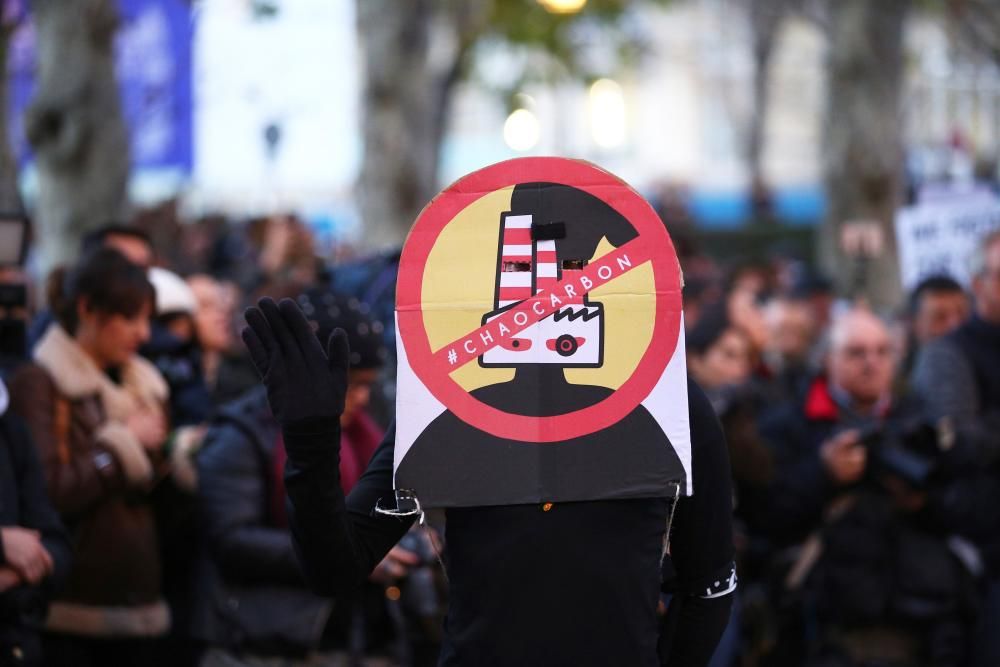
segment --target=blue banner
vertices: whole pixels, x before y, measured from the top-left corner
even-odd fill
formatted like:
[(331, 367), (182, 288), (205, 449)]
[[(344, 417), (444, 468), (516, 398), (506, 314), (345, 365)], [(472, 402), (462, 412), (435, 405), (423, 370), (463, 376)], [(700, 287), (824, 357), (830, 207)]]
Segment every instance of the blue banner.
[[(130, 134), (131, 161), (133, 169), (154, 168), (173, 168), (189, 174), (192, 166), (192, 12), (186, 0), (118, 0), (121, 23), (116, 38), (116, 74), (119, 84), (122, 109)], [(8, 63), (8, 130), (15, 157), (22, 166), (32, 159), (24, 130), (23, 115), (33, 96), (35, 63), (35, 32), (28, 13), (23, 10), (23, 0), (4, 0), (4, 19), (19, 23), (11, 41)]]

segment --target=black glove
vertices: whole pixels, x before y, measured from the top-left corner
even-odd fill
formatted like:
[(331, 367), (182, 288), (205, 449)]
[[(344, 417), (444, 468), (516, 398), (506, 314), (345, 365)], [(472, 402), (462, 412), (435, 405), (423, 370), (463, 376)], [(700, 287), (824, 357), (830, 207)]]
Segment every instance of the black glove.
[(325, 353), (318, 339), (299, 307), (291, 299), (283, 299), (278, 305), (270, 298), (265, 297), (258, 302), (258, 306), (246, 310), (245, 317), (249, 326), (242, 331), (242, 337), (267, 389), (268, 398), (272, 413), (278, 422), (285, 427), (308, 420), (340, 417), (343, 412), (348, 381), (349, 357), (349, 345), (346, 333), (338, 328), (330, 335)]

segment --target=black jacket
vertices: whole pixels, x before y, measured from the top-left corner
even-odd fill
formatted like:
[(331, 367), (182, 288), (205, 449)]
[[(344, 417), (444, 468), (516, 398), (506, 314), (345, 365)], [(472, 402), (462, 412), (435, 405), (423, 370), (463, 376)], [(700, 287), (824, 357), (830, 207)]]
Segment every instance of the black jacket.
[[(448, 509), (445, 559), (450, 583), (450, 602), (440, 665), (482, 666), (501, 665), (541, 666), (627, 665), (634, 667), (657, 665), (658, 622), (656, 611), (660, 588), (674, 594), (660, 644), (672, 665), (706, 665), (728, 619), (734, 585), (731, 486), (724, 437), (708, 401), (698, 387), (689, 385), (694, 495), (679, 502), (673, 524), (670, 558), (661, 574), (660, 555), (671, 502), (662, 498)], [(334, 595), (356, 587), (407, 530), (413, 520), (374, 514), (375, 505), (392, 500), (393, 429), (376, 452), (366, 472), (345, 500), (339, 484), (339, 424), (334, 418), (303, 422), (283, 431), (289, 454), (285, 475), (286, 488), (293, 507), (292, 528), (303, 569), (315, 590)]]
[(154, 364), (167, 382), (170, 388), (170, 410), (171, 422), (175, 427), (204, 423), (210, 415), (213, 404), (211, 395), (205, 381), (201, 365), (201, 352), (195, 341), (186, 342), (179, 339), (161, 325), (154, 323), (151, 329), (151, 338), (139, 352)]
[[(820, 447), (825, 440), (847, 428), (868, 429), (881, 424), (890, 429), (911, 428), (919, 424), (930, 424), (924, 402), (914, 395), (903, 395), (894, 401), (884, 415), (878, 418), (857, 417), (833, 403), (823, 378), (817, 378), (798, 403), (783, 405), (762, 419), (761, 433), (773, 448), (775, 464), (774, 480), (767, 489), (764, 513), (770, 518), (767, 529), (769, 537), (780, 543), (797, 543), (822, 525), (824, 508), (838, 496), (856, 490), (858, 485), (839, 489), (831, 480), (820, 459)], [(978, 543), (983, 536), (994, 534), (1000, 527), (994, 513), (981, 512), (979, 508), (993, 506), (1000, 501), (1000, 485), (977, 464), (959, 432), (956, 444), (947, 452), (925, 452), (934, 471), (927, 489), (927, 502), (919, 517), (924, 525), (934, 530), (967, 537)], [(878, 460), (869, 450), (868, 474), (876, 474)], [(869, 477), (861, 485), (871, 483)]]
[(199, 483), (198, 500), (202, 542), (198, 568), (199, 598), (194, 618), (193, 635), (215, 646), (269, 652), (305, 651), (317, 648), (333, 604), (309, 592), (296, 561), (288, 528), (276, 525), (269, 502), (272, 496), (271, 479), (274, 450), (279, 431), (269, 411), (263, 387), (222, 409), (212, 424), (198, 458)]
[[(54, 573), (39, 586), (19, 586), (0, 594), (0, 666), (15, 664), (10, 655), (16, 648), (24, 657), (16, 664), (33, 664), (40, 659), (40, 631), (44, 624), (48, 602), (65, 580), (71, 563), (71, 547), (69, 537), (47, 495), (44, 479), (36, 451), (26, 428), (14, 415), (2, 414), (0, 418), (0, 526), (19, 526), (40, 531), (44, 546), (53, 559)], [(0, 567), (6, 563), (0, 542)]]

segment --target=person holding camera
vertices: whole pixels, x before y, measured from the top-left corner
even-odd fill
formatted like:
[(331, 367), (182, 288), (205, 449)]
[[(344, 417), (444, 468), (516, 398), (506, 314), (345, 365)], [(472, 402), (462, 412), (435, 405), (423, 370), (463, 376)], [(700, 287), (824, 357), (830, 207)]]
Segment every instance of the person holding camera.
[[(198, 460), (199, 481), (198, 502), (203, 544), (198, 569), (200, 595), (194, 620), (194, 631), (206, 644), (203, 667), (258, 664), (257, 660), (282, 659), (282, 664), (309, 664), (342, 658), (345, 652), (359, 660), (370, 647), (365, 645), (375, 637), (373, 617), (365, 611), (387, 599), (386, 587), (399, 586), (422, 559), (413, 547), (394, 546), (373, 571), (370, 585), (360, 593), (370, 604), (362, 605), (356, 597), (344, 595), (333, 600), (313, 594), (304, 582), (296, 558), (286, 514), (282, 471), (287, 457), (280, 427), (269, 409), (265, 388), (258, 387), (223, 409), (211, 424)], [(316, 287), (297, 297), (316, 336), (324, 340), (338, 327), (347, 331), (352, 351), (352, 364), (342, 413), (339, 472), (348, 490), (357, 483), (383, 434), (366, 413), (371, 387), (386, 357), (380, 325), (367, 316), (358, 300)]]
[(768, 491), (771, 537), (778, 543), (800, 545), (783, 581), (786, 595), (811, 599), (810, 618), (824, 629), (814, 644), (804, 648), (803, 665), (958, 665), (962, 660), (974, 607), (974, 559), (960, 560), (969, 545), (957, 537), (968, 517), (951, 513), (956, 522), (944, 526), (937, 518), (950, 511), (948, 487), (963, 483), (945, 466), (951, 436), (923, 419), (923, 406), (913, 395), (895, 395), (892, 389), (897, 357), (886, 325), (869, 311), (855, 309), (844, 314), (832, 324), (825, 373), (813, 381), (802, 401), (764, 419), (761, 430), (775, 450), (775, 479)]

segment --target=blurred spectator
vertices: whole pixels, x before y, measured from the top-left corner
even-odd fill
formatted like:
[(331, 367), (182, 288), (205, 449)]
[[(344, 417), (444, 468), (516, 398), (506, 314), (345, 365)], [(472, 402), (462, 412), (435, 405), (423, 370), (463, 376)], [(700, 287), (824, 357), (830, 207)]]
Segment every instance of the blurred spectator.
[(790, 294), (792, 298), (806, 302), (809, 306), (812, 314), (812, 319), (816, 331), (823, 332), (829, 330), (835, 298), (833, 286), (830, 280), (823, 276), (808, 272), (803, 272), (798, 276)]
[(237, 235), (230, 231), (219, 240), (213, 262), (225, 266), (230, 278), (236, 281), (245, 292), (252, 293), (263, 285), (294, 285), (297, 292), (316, 282), (320, 266), (315, 253), (315, 243), (309, 228), (299, 219), (291, 215), (274, 215), (269, 217), (255, 219), (246, 224), (245, 233)]
[(752, 381), (751, 344), (749, 336), (729, 318), (724, 304), (720, 303), (707, 311), (688, 335), (686, 342), (688, 371), (704, 390), (726, 433), (737, 496), (737, 514), (742, 516), (744, 509), (740, 500), (745, 491), (748, 497), (756, 496), (756, 490), (771, 480), (771, 453), (758, 436), (756, 426), (756, 417), (762, 405), (762, 395)]
[(135, 353), (149, 337), (149, 322), (155, 296), (144, 269), (130, 262), (116, 250), (100, 247), (70, 272), (56, 271), (50, 278), (49, 300), (56, 318), (34, 351), (34, 362), (21, 367), (11, 381), (12, 408), (27, 421), (39, 451), (52, 502), (71, 527), (77, 556), (65, 589), (51, 606), (46, 625), (45, 665), (62, 666), (157, 664), (156, 638), (168, 632), (170, 615), (161, 595), (161, 571), (156, 529), (147, 494), (165, 468), (162, 450), (167, 431), (164, 407), (168, 397), (167, 385), (155, 368)]
[(697, 279), (689, 279), (685, 274), (685, 282), (683, 290), (683, 312), (685, 328), (688, 332), (696, 325), (704, 311), (721, 299), (722, 295), (720, 287), (714, 281)]
[[(366, 653), (373, 629), (356, 601), (322, 599), (308, 591), (297, 564), (286, 517), (282, 471), (286, 458), (279, 428), (270, 413), (264, 388), (258, 386), (242, 399), (225, 408), (213, 422), (198, 462), (200, 476), (199, 505), (205, 548), (200, 568), (201, 598), (194, 628), (209, 646), (202, 662), (203, 666), (260, 664), (265, 660), (280, 660), (282, 665), (330, 664), (347, 649), (357, 661)], [(352, 352), (349, 386), (345, 399), (340, 465), (345, 491), (358, 481), (383, 434), (366, 413), (372, 382), (386, 357), (379, 326), (361, 312), (358, 300), (315, 288), (297, 298), (319, 338), (325, 342), (336, 326), (347, 330)], [(380, 585), (368, 590), (380, 604), (387, 599), (383, 586), (395, 586), (420, 559), (403, 547), (395, 547), (372, 576)]]
[[(98, 249), (103, 247), (115, 249), (129, 261), (145, 269), (152, 266), (155, 256), (154, 250), (147, 234), (141, 230), (134, 227), (117, 224), (110, 224), (89, 233), (81, 240), (81, 256), (91, 255)], [(31, 323), (28, 336), (30, 350), (34, 348), (55, 319), (51, 310), (51, 302), (49, 308), (38, 311)]]
[(915, 367), (913, 380), (915, 388), (923, 394), (933, 417), (950, 416), (959, 420), (1000, 418), (1000, 232), (995, 232), (984, 238), (970, 261), (974, 310), (971, 318), (954, 332), (926, 346)]
[(751, 343), (746, 333), (729, 319), (724, 300), (708, 308), (687, 335), (686, 343), (688, 368), (691, 375), (704, 390), (725, 432), (734, 484), (735, 518), (734, 525), (737, 567), (741, 580), (741, 589), (738, 593), (732, 619), (716, 650), (711, 665), (731, 665), (739, 652), (739, 637), (743, 618), (741, 604), (745, 592), (755, 586), (756, 564), (749, 562), (752, 558), (748, 527), (761, 522), (759, 497), (771, 480), (772, 471), (771, 452), (757, 433), (756, 416), (763, 402), (760, 393), (752, 382)]
[(65, 581), (71, 563), (71, 550), (69, 538), (46, 493), (45, 482), (36, 451), (27, 430), (21, 422), (7, 412), (9, 395), (5, 386), (0, 379), (0, 667), (19, 665), (40, 666), (44, 664), (42, 660), (41, 633), (49, 600)]
[(741, 385), (748, 381), (751, 375), (751, 342), (745, 331), (733, 323), (722, 304), (717, 304), (706, 311), (689, 333), (686, 342), (689, 370), (695, 379), (711, 398), (712, 393), (727, 388)]
[(804, 390), (814, 370), (812, 366), (812, 355), (817, 333), (814, 327), (809, 306), (806, 302), (783, 297), (776, 297), (767, 303), (764, 309), (764, 319), (767, 330), (767, 341), (763, 354), (763, 361), (768, 379), (768, 397), (774, 401), (794, 401)]
[(109, 224), (88, 234), (83, 238), (81, 247), (82, 255), (90, 254), (100, 247), (106, 247), (115, 249), (131, 262), (143, 268), (149, 269), (154, 263), (155, 255), (151, 240), (147, 233), (136, 227), (122, 224)]
[(395, 413), (395, 294), (400, 254), (398, 250), (377, 255), (358, 262), (337, 265), (331, 269), (330, 282), (334, 290), (354, 296), (379, 325), (382, 330), (383, 341), (388, 353), (386, 367), (372, 387), (370, 414), (383, 427), (388, 426)]
[(198, 303), (194, 292), (182, 278), (164, 268), (154, 267), (147, 272), (155, 291), (155, 316), (151, 324), (151, 338), (140, 350), (163, 375), (169, 386), (172, 429), (163, 450), (170, 462), (171, 476), (158, 484), (151, 497), (156, 519), (163, 566), (163, 583), (173, 622), (165, 656), (171, 665), (195, 664), (197, 649), (187, 636), (194, 599), (195, 552), (190, 548), (197, 538), (197, 513), (194, 492), (198, 482), (194, 458), (203, 441), (205, 426), (214, 405), (202, 373), (202, 352), (197, 334)]
[(817, 665), (958, 665), (963, 655), (966, 625), (974, 607), (970, 576), (950, 551), (948, 539), (931, 520), (929, 477), (916, 480), (912, 475), (914, 457), (937, 457), (941, 447), (914, 436), (913, 423), (922, 419), (922, 405), (911, 397), (893, 395), (891, 388), (896, 362), (888, 328), (867, 311), (855, 310), (842, 315), (832, 326), (826, 373), (811, 384), (801, 404), (780, 409), (762, 428), (776, 450), (776, 477), (769, 496), (772, 536), (783, 542), (805, 541), (784, 583), (789, 592), (805, 590), (823, 631), (809, 651)]
[(195, 294), (184, 280), (175, 274), (163, 268), (153, 267), (148, 274), (155, 291), (155, 310), (150, 339), (142, 348), (141, 353), (154, 364), (167, 381), (170, 389), (170, 412), (173, 424), (179, 426), (203, 423), (208, 417), (212, 407), (209, 392), (203, 375), (201, 351), (196, 333), (196, 324), (198, 304)]
[(0, 267), (0, 378), (5, 377), (27, 359), (28, 303), (28, 295), (25, 277), (19, 268), (7, 267)]
[(232, 305), (222, 285), (212, 277), (201, 273), (188, 277), (187, 283), (197, 302), (194, 317), (194, 331), (201, 353), (202, 373), (209, 388), (216, 387), (220, 367), (226, 354), (230, 351), (234, 338), (231, 322), (232, 314)]
[(908, 304), (913, 336), (917, 345), (922, 346), (954, 330), (968, 318), (970, 311), (969, 298), (960, 284), (948, 276), (939, 275), (925, 278), (911, 292)]
[[(999, 480), (1000, 439), (997, 435), (1000, 430), (1000, 232), (993, 232), (982, 239), (970, 261), (974, 307), (972, 316), (956, 330), (926, 345), (917, 358), (912, 381), (927, 403), (930, 416), (935, 419), (949, 417), (972, 451), (970, 456)], [(995, 533), (983, 546), (986, 550), (991, 579), (975, 656), (976, 664), (1000, 664), (1000, 635), (995, 631), (1000, 620), (1000, 540)]]
[(727, 308), (727, 313), (730, 320), (743, 331), (750, 345), (749, 353), (752, 367), (756, 369), (761, 360), (761, 355), (768, 345), (768, 329), (763, 312), (758, 300), (760, 293), (749, 287), (744, 287), (730, 291), (726, 300)]
[(902, 323), (905, 328), (900, 337), (905, 348), (905, 352), (900, 370), (900, 381), (905, 381), (912, 373), (917, 356), (922, 348), (927, 344), (954, 330), (968, 318), (971, 306), (969, 297), (959, 283), (948, 276), (938, 275), (926, 278), (915, 286), (908, 297), (906, 316)]

